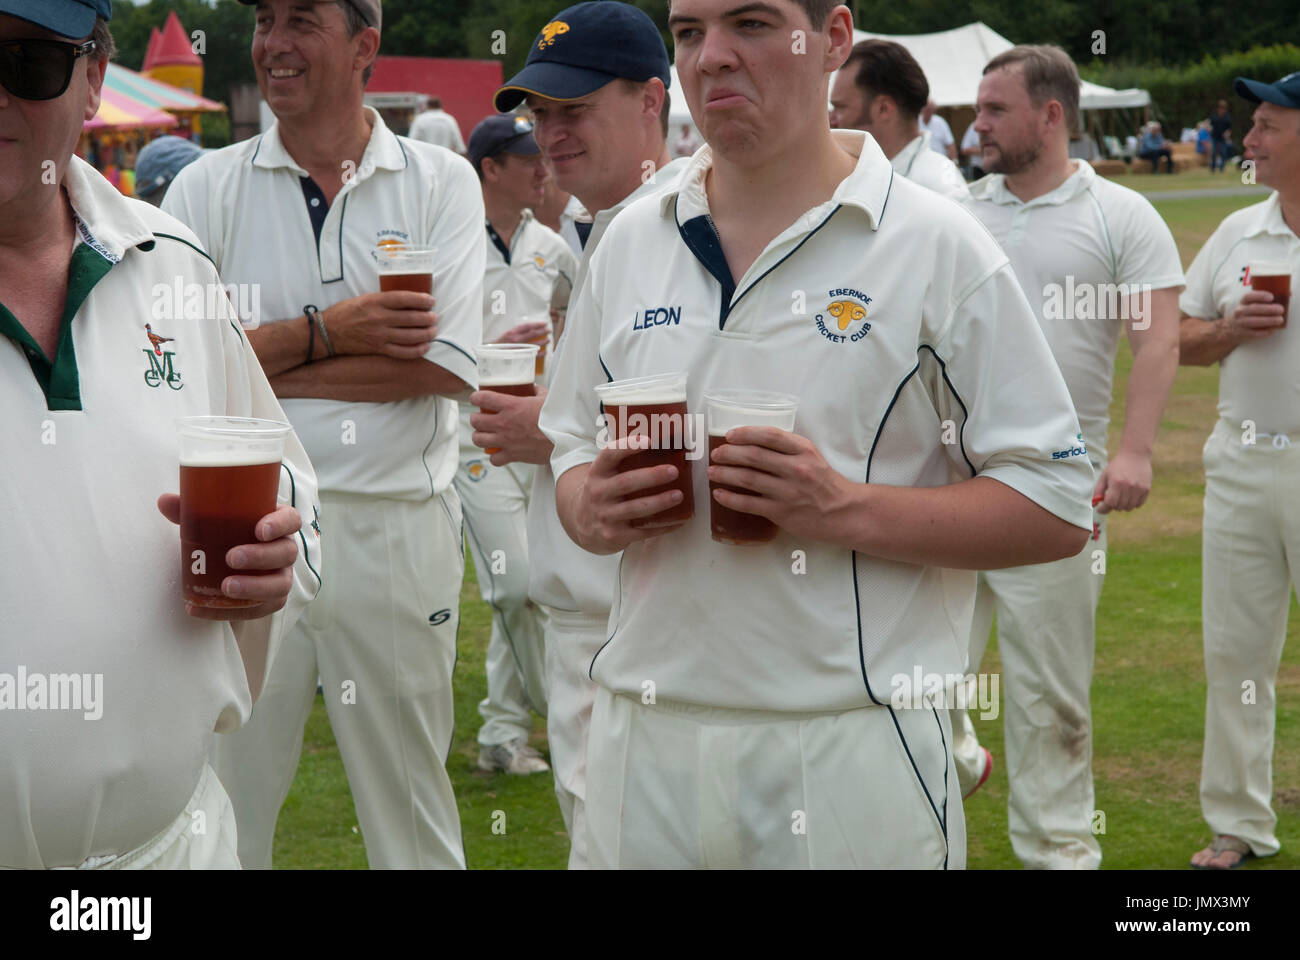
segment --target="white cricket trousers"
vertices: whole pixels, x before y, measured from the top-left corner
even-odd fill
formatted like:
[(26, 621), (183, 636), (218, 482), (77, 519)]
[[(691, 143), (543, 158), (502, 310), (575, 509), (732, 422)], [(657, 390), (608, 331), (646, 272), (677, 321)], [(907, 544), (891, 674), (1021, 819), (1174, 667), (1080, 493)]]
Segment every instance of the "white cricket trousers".
[(597, 687), (588, 674), (590, 664), (607, 637), (608, 615), (598, 616), (546, 607), (544, 621), (549, 710), (547, 717), (547, 734), (556, 795), (571, 842), (568, 869), (584, 869), (588, 867), (585, 806), (587, 775), (587, 739)]
[[(1092, 750), (1090, 691), (1094, 662), (1096, 612), (1104, 580), (1106, 541), (1105, 520), (1099, 516), (1100, 536), (1073, 557), (1054, 562), (979, 573), (967, 671), (978, 674), (995, 611), (1002, 668), (1001, 682), (1005, 738), (1005, 763), (1009, 781), (1008, 816), (1012, 848), (1025, 867), (1041, 869), (1097, 869), (1102, 853), (1092, 830), (1095, 801), (1091, 766)], [(953, 710), (954, 748), (964, 783), (973, 786), (984, 757), (966, 710)]]
[(238, 820), (240, 860), (246, 869), (270, 868), (276, 818), (294, 780), (319, 674), (330, 722), (346, 770), (371, 868), (464, 868), (464, 855), (458, 811), (445, 765), (454, 723), (452, 680), (464, 563), (460, 501), (452, 488), (426, 502), (411, 502), (322, 492), (322, 537), (327, 543), (320, 592), (283, 643), (249, 721), (235, 733), (216, 735), (216, 768), (231, 797)]
[(1200, 794), (1203, 815), (1213, 833), (1233, 835), (1247, 842), (1256, 855), (1272, 855), (1280, 849), (1275, 830), (1277, 818), (1271, 806), (1276, 701), (1275, 683), (1286, 635), (1291, 590), (1300, 591), (1300, 435), (1286, 440), (1258, 436), (1254, 445), (1244, 445), (1240, 428), (1220, 420), (1202, 449), (1207, 482), (1204, 503), (1202, 606), (1205, 669), (1207, 684), (1205, 733)]
[[(534, 469), (530, 464), (491, 465), (484, 450), (462, 443), (460, 464), (454, 482), (463, 507), (465, 530), (482, 598), (492, 610), (492, 627), (486, 660), (487, 696), (477, 706), (483, 721), (477, 736), (480, 745), (491, 746), (529, 737), (533, 728), (530, 708), (545, 717), (547, 710), (544, 641), (540, 609), (528, 598), (529, 560), (526, 532), (526, 514)], [(462, 407), (461, 439), (473, 433)]]
[(182, 811), (168, 827), (148, 842), (122, 855), (90, 858), (73, 869), (119, 870), (240, 869), (237, 849), (235, 812), (214, 770), (205, 763), (194, 792)]
[(659, 700), (651, 704), (598, 687), (588, 740), (586, 809), (588, 852), (591, 868), (690, 869), (965, 868), (965, 821), (951, 757), (948, 711), (877, 706), (836, 713), (793, 714), (721, 709)]

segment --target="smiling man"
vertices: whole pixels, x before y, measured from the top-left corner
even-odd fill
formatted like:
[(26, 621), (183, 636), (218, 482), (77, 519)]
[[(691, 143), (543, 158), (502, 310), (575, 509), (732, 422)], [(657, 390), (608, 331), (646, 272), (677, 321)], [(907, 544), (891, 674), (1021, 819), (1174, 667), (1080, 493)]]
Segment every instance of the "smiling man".
[[(317, 589), (320, 557), (317, 533), (300, 518), (314, 513), (315, 477), (298, 440), (287, 438), (278, 508), (258, 522), (258, 541), (231, 549), (226, 560), (242, 572), (221, 582), (225, 596), (258, 601), (244, 609), (197, 609), (182, 602), (179, 518), (177, 417), (204, 415), (285, 419), (224, 294), (215, 314), (195, 318), (157, 296), (177, 284), (220, 290), (218, 274), (183, 224), (143, 202), (126, 198), (74, 152), (85, 123), (97, 114), (105, 71), (113, 52), (109, 0), (0, 0), (0, 462), (0, 767), (0, 868), (237, 868), (234, 811), (207, 759), (212, 732), (232, 730), (246, 720), (289, 629)], [(169, 376), (149, 378), (162, 357)], [(62, 700), (71, 683), (77, 700)]]
[(1187, 271), (1187, 289), (1180, 300), (1182, 363), (1200, 365), (1220, 363), (1219, 420), (1203, 449), (1206, 480), (1204, 507), (1202, 602), (1207, 699), (1200, 797), (1204, 818), (1216, 837), (1190, 863), (1204, 869), (1233, 869), (1249, 858), (1278, 852), (1277, 817), (1271, 806), (1277, 671), (1286, 636), (1291, 591), (1300, 591), (1300, 526), (1295, 518), (1300, 471), (1300, 331), (1288, 324), (1288, 317), (1300, 317), (1291, 298), (1288, 309), (1270, 292), (1252, 289), (1252, 273), (1269, 261), (1275, 274), (1288, 275), (1293, 297), (1300, 275), (1300, 71), (1272, 83), (1237, 77), (1234, 90), (1256, 106), (1251, 129), (1243, 141), (1259, 183), (1275, 188), (1269, 199), (1229, 214), (1203, 246)]
[[(535, 136), (559, 186), (595, 215), (592, 222), (576, 222), (583, 249), (574, 290), (612, 220), (633, 201), (661, 189), (687, 161), (670, 161), (666, 144), (669, 68), (667, 50), (651, 18), (628, 3), (587, 2), (562, 10), (538, 33), (524, 69), (496, 93), (497, 109), (510, 110), (525, 99), (535, 118)], [(501, 448), (491, 459), (492, 464), (537, 463), (529, 509), (530, 597), (544, 608), (549, 740), (559, 803), (571, 838), (570, 868), (586, 867), (584, 812), (586, 735), (595, 689), (586, 668), (605, 639), (618, 557), (594, 555), (577, 547), (561, 528), (555, 508), (554, 477), (550, 469), (551, 442), (537, 427), (542, 398), (518, 398), (483, 390), (470, 399), (496, 415), (472, 414), (475, 445)], [(570, 336), (561, 328), (554, 345), (557, 359)]]
[[(269, 867), (276, 817), (292, 783), (319, 673), (372, 867), (461, 867), (464, 863), (458, 812), (445, 766), (453, 725), (452, 675), (463, 563), (460, 501), (452, 485), (458, 462), (456, 402), (477, 380), (473, 349), (480, 343), (485, 212), (477, 178), (468, 162), (443, 148), (393, 135), (362, 95), (380, 43), (380, 0), (257, 0), (252, 55), (259, 86), (277, 121), (265, 134), (210, 154), (181, 171), (163, 205), (194, 228), (227, 283), (257, 285), (265, 316), (249, 337), (267, 375), (315, 462), (321, 478), (323, 524), (332, 547), (321, 600), (292, 634), (248, 729), (218, 742), (218, 768), (239, 816), (241, 858), (247, 867)], [(410, 291), (378, 292), (377, 261), (381, 248), (437, 247), (430, 294)]]
[[(559, 516), (573, 541), (597, 555), (623, 551), (607, 637), (589, 669), (599, 687), (588, 742), (587, 840), (592, 864), (604, 867), (963, 867), (965, 831), (945, 713), (897, 684), (915, 673), (961, 673), (977, 569), (1051, 560), (1078, 552), (1086, 538), (1091, 470), (1084, 457), (1052, 458), (1079, 431), (1068, 394), (1005, 257), (974, 218), (958, 205), (895, 174), (875, 142), (861, 132), (830, 131), (826, 109), (829, 75), (846, 61), (853, 43), (850, 12), (824, 0), (673, 0), (669, 19), (684, 96), (707, 143), (668, 189), (633, 203), (611, 224), (570, 312), (570, 332), (540, 423), (553, 442)], [(705, 390), (754, 387), (800, 397), (795, 431), (744, 427), (729, 431), (709, 466), (693, 469), (695, 516), (675, 528), (640, 529), (629, 523), (677, 504), (680, 492), (644, 493), (676, 476), (673, 465), (618, 472), (629, 446), (599, 447), (596, 384), (674, 370), (688, 374), (688, 410), (703, 413)], [(714, 493), (717, 504), (766, 517), (780, 529), (770, 543), (738, 547), (710, 539), (710, 480), (746, 491)], [(679, 313), (681, 322), (644, 332), (632, 318), (660, 305)]]

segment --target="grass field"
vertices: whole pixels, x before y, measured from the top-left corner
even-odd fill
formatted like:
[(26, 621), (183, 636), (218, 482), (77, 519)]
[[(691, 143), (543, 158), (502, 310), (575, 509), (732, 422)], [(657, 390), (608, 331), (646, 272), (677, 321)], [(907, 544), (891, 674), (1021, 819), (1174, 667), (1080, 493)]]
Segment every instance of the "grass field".
[[(1105, 868), (1184, 868), (1190, 855), (1210, 838), (1200, 816), (1198, 795), (1205, 690), (1200, 629), (1200, 517), (1203, 483), (1200, 449), (1216, 418), (1217, 368), (1183, 368), (1179, 371), (1155, 453), (1155, 484), (1149, 503), (1136, 513), (1111, 517), (1107, 581), (1099, 612), (1093, 692), (1094, 770), (1098, 810), (1105, 814), (1105, 835), (1100, 837)], [(519, 778), (476, 773), (477, 703), (485, 694), (483, 666), (490, 625), (488, 610), (468, 576), (462, 600), (456, 685), (456, 738), (448, 764), (459, 803), (468, 863), (473, 868), (563, 868), (568, 845), (548, 774)], [(277, 868), (365, 868), (366, 860), (342, 766), (319, 697), (309, 722), (301, 767), (279, 822), (275, 850)], [(1274, 780), (1282, 853), (1248, 868), (1300, 868), (1300, 645), (1300, 614), (1293, 600), (1287, 645), (1277, 680), (1278, 707)], [(1018, 868), (1008, 840), (1001, 721), (976, 721), (980, 739), (998, 757), (994, 776), (966, 806), (970, 868)], [(1227, 197), (1157, 202), (1176, 238), (1185, 266), (1225, 214), (1260, 197)], [(1131, 354), (1123, 342), (1117, 360), (1110, 449), (1118, 447)], [(985, 672), (1001, 671), (995, 642), (982, 664)], [(492, 832), (495, 810), (505, 814), (505, 834)], [(544, 724), (537, 722), (533, 743), (545, 751)], [(1182, 188), (1192, 174), (1159, 179)]]

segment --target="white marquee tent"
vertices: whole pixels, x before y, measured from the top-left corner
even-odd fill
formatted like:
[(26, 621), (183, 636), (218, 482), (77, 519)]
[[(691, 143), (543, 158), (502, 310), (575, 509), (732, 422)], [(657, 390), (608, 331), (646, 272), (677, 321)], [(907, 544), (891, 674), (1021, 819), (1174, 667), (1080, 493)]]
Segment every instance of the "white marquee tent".
[[(982, 22), (976, 22), (952, 30), (920, 35), (890, 35), (854, 30), (855, 42), (871, 38), (892, 40), (906, 47), (925, 72), (933, 98), (939, 107), (972, 106), (984, 66), (990, 59), (1014, 45)], [(1139, 89), (1118, 90), (1083, 81), (1080, 106), (1084, 109), (1106, 109), (1145, 106), (1150, 103), (1149, 93)], [(672, 73), (670, 121), (675, 127), (692, 122), (674, 67)]]

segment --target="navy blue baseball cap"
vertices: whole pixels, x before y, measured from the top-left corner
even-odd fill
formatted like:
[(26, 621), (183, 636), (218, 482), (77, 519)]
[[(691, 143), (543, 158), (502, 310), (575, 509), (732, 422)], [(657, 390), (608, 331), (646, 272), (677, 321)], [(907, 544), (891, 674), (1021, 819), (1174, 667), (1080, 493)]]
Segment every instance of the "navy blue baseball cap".
[(670, 83), (669, 60), (664, 42), (652, 19), (636, 6), (614, 0), (593, 0), (564, 9), (544, 26), (534, 41), (524, 68), (496, 92), (494, 102), (498, 111), (505, 112), (516, 108), (530, 93), (554, 100), (571, 100), (583, 97), (620, 78), (642, 82), (658, 76), (667, 88)]
[(0, 0), (0, 14), (7, 14), (27, 21), (61, 36), (76, 39), (89, 36), (93, 32), (96, 16), (111, 20), (111, 0)]
[(1241, 97), (1252, 102), (1267, 102), (1293, 109), (1300, 109), (1300, 70), (1290, 74), (1271, 84), (1239, 77), (1234, 81), (1234, 90)]
[(506, 153), (524, 156), (533, 156), (541, 153), (533, 135), (533, 125), (527, 119), (510, 114), (498, 114), (484, 119), (472, 130), (467, 146), (467, 158), (477, 167), (482, 159)]

